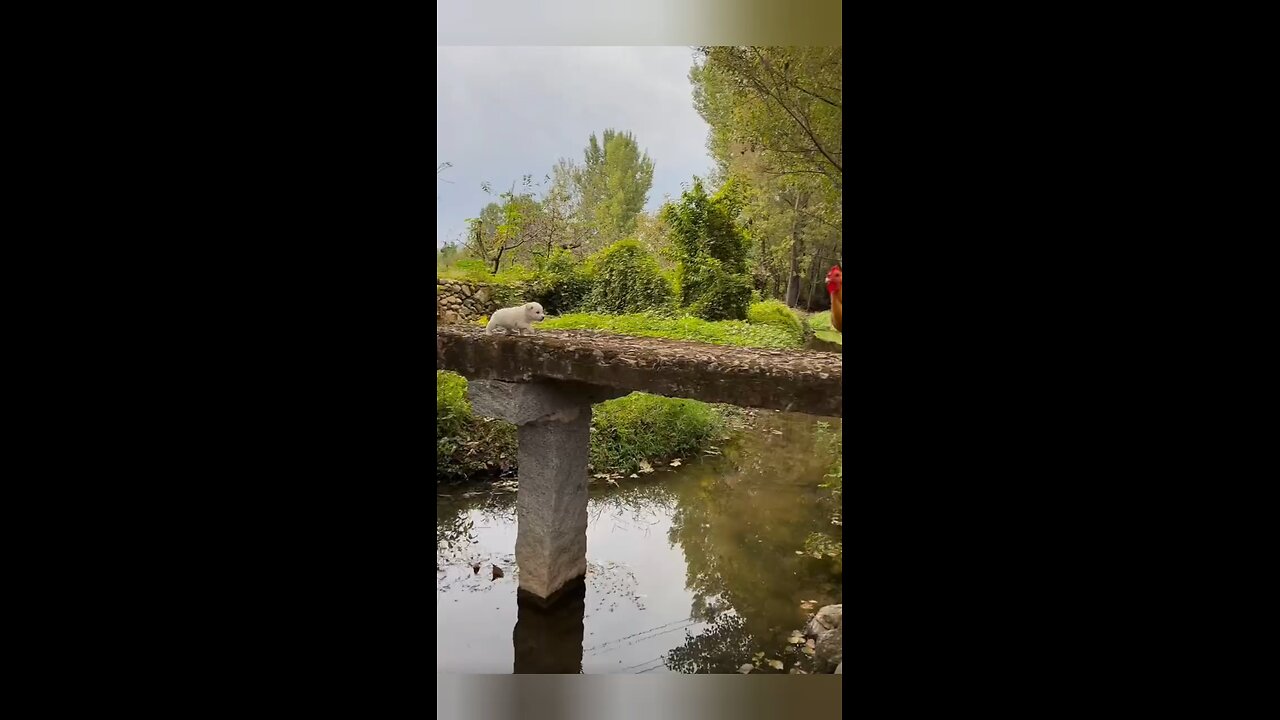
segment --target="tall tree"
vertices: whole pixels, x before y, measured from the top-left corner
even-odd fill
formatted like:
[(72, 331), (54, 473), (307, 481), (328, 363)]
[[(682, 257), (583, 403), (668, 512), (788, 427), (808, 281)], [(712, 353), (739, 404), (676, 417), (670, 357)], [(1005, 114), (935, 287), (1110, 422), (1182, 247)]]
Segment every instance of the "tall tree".
[(698, 49), (703, 60), (689, 74), (695, 88), (695, 106), (713, 128), (712, 151), (721, 159), (736, 144), (761, 152), (771, 173), (779, 175), (818, 175), (826, 178), (837, 193), (842, 190), (842, 61), (840, 48), (706, 47)]
[[(507, 253), (517, 250), (536, 240), (536, 234), (530, 230), (538, 226), (536, 222), (540, 207), (532, 194), (532, 176), (526, 175), (522, 180), (523, 192), (517, 193), (514, 181), (510, 190), (499, 195), (500, 202), (488, 204), (482, 211), (480, 217), (468, 219), (469, 231), (465, 247), (470, 255), (492, 264), (490, 272), (497, 274)], [(482, 189), (488, 193), (492, 193), (488, 182), (482, 184)]]
[(734, 219), (740, 202), (732, 183), (714, 195), (708, 195), (700, 179), (695, 178), (691, 189), (683, 193), (680, 201), (667, 204), (662, 210), (662, 220), (670, 229), (671, 249), (678, 262), (677, 275), (682, 305), (687, 306), (692, 314), (708, 320), (742, 319), (746, 317), (751, 291), (750, 280), (746, 273), (747, 241)]
[(701, 47), (699, 60), (691, 71), (696, 107), (711, 128), (708, 144), (722, 180), (736, 180), (751, 188), (738, 221), (749, 229), (753, 262), (752, 273), (757, 288), (773, 296), (783, 295), (789, 305), (810, 304), (812, 277), (838, 246), (841, 229), (840, 201), (842, 185), (842, 68), (839, 48)]
[(637, 216), (646, 203), (652, 185), (654, 164), (646, 152), (642, 152), (632, 133), (606, 129), (600, 140), (593, 132), (584, 151), (584, 165), (574, 168), (573, 179), (581, 200), (583, 214), (594, 224), (599, 233), (598, 244), (604, 245), (627, 236), (635, 229)]

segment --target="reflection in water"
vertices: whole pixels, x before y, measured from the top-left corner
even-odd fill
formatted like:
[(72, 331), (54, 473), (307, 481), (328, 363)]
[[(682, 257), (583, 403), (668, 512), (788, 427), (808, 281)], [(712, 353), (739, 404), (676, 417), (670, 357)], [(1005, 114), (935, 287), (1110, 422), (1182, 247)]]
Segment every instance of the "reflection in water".
[[(734, 672), (745, 662), (760, 667), (772, 659), (801, 668), (808, 658), (787, 639), (809, 616), (800, 606), (807, 600), (820, 605), (842, 602), (841, 570), (832, 561), (798, 554), (810, 532), (826, 532), (839, 539), (841, 528), (831, 524), (830, 494), (818, 487), (833, 458), (812, 417), (764, 412), (758, 428), (717, 455), (687, 459), (678, 470), (622, 481), (621, 487), (592, 484), (587, 542), (588, 573), (576, 593), (548, 611), (517, 601), (518, 570), (513, 556), (516, 531), (514, 493), (494, 493), (485, 485), (441, 487), (437, 510), (437, 672), (459, 673), (549, 673)], [(494, 579), (489, 565), (502, 567), (504, 576)]]
[(523, 592), (517, 594), (518, 618), (513, 635), (515, 655), (514, 673), (559, 674), (579, 674), (582, 670), (586, 583), (578, 579), (568, 586), (552, 607), (546, 608)]

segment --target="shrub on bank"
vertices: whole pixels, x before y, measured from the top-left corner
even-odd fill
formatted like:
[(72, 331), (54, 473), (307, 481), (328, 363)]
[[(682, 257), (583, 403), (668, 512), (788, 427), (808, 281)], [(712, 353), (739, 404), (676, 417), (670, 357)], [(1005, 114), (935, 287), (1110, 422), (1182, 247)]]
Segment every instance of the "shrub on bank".
[[(635, 393), (594, 406), (590, 456), (596, 471), (613, 470), (626, 473), (636, 472), (642, 460), (653, 463), (674, 457), (686, 457), (711, 444), (723, 433), (726, 421), (721, 409), (701, 402)], [(437, 371), (437, 478), (448, 481), (482, 477), (516, 468), (516, 427), (507, 422), (473, 416), (467, 396), (467, 381), (453, 372)]]
[(764, 325), (772, 325), (786, 329), (793, 334), (797, 342), (802, 344), (804, 335), (804, 327), (799, 317), (781, 301), (774, 300), (752, 304), (748, 310), (747, 317), (749, 322)]
[(589, 266), (593, 281), (590, 294), (585, 305), (598, 312), (615, 313), (633, 313), (665, 307), (671, 303), (673, 294), (671, 284), (662, 273), (655, 258), (637, 240), (622, 240), (611, 245), (590, 259)]
[(516, 428), (511, 423), (473, 416), (467, 393), (466, 379), (452, 372), (437, 371), (436, 389), (437, 395), (437, 480), (459, 480), (497, 474), (504, 470), (515, 466), (516, 450)]
[(693, 454), (714, 443), (724, 430), (724, 418), (713, 406), (693, 400), (669, 398), (637, 392), (627, 396), (602, 403), (595, 407), (592, 420), (591, 457), (592, 465), (598, 469), (616, 469), (623, 473), (635, 473), (641, 466), (641, 461), (663, 460)]

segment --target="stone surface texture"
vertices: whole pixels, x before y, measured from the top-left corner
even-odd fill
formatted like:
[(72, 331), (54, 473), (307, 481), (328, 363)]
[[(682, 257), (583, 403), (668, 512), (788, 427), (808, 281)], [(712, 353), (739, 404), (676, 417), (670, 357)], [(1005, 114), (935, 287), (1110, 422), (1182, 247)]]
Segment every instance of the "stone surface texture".
[(841, 672), (842, 660), (842, 604), (823, 606), (805, 627), (806, 636), (815, 638), (815, 659), (820, 670), (824, 672)]
[(642, 391), (658, 395), (842, 418), (842, 355), (837, 353), (734, 347), (583, 331), (537, 331), (531, 336), (486, 335), (482, 327), (465, 325), (437, 326), (437, 369), (454, 371), (472, 380), (497, 380), (514, 383), (549, 381), (574, 381), (589, 386), (614, 388), (623, 392)]
[(469, 323), (482, 316), (489, 315), (498, 307), (489, 286), (470, 282), (437, 278), (437, 324), (448, 324)]
[(585, 576), (588, 491), (587, 467), (589, 459), (591, 404), (618, 395), (616, 390), (569, 383), (533, 383), (515, 384), (496, 381), (476, 381), (469, 383), (469, 396), (475, 413), (516, 423), (519, 459), (516, 553), (520, 590), (550, 603), (564, 587)]

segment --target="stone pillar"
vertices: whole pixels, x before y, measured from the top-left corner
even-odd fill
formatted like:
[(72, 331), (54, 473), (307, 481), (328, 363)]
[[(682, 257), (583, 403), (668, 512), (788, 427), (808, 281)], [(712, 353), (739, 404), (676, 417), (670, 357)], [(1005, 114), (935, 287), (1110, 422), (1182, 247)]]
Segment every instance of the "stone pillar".
[(587, 478), (592, 403), (626, 394), (622, 391), (573, 383), (512, 383), (478, 380), (469, 382), (469, 394), (475, 414), (506, 420), (518, 425), (518, 474), (516, 563), (519, 569), (519, 592), (547, 605), (556, 600), (558, 593), (573, 581), (586, 576)]

